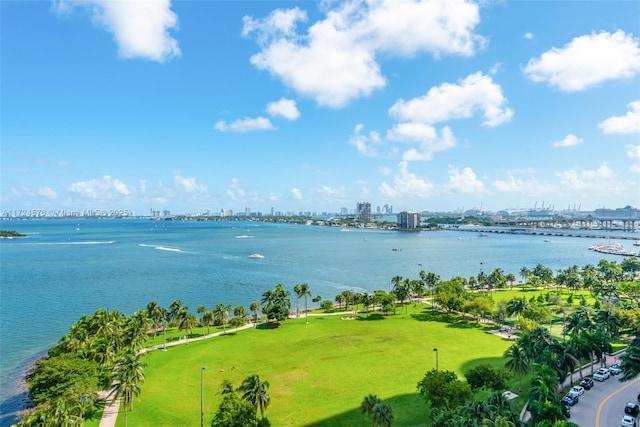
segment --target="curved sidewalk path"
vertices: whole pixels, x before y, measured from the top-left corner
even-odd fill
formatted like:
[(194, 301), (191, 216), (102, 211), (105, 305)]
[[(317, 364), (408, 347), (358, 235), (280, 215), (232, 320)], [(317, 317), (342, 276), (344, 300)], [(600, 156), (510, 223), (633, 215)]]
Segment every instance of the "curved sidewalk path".
[[(120, 405), (120, 399), (114, 399), (114, 396), (111, 391), (104, 391), (100, 393), (100, 397), (105, 399), (105, 406), (102, 417), (99, 424), (99, 427), (115, 427)], [(145, 353), (156, 350), (162, 350), (166, 347), (170, 347), (187, 343), (192, 342), (200, 341), (227, 334), (231, 331), (232, 332), (252, 328), (265, 322), (260, 322), (257, 324), (249, 323), (240, 327), (227, 330), (194, 338), (187, 339), (187, 338), (169, 342), (155, 346), (141, 349), (139, 353)]]
[[(170, 347), (187, 343), (192, 342), (200, 341), (227, 334), (231, 331), (234, 332), (259, 326), (268, 322), (262, 321), (255, 324), (249, 323), (240, 327), (222, 331), (215, 333), (206, 335), (199, 337), (187, 339), (181, 339), (150, 347), (141, 349), (139, 353), (144, 353), (156, 350), (162, 350), (166, 347)], [(105, 406), (99, 427), (115, 427), (120, 405), (120, 399), (114, 399), (111, 391), (102, 391), (99, 396), (105, 398)], [(333, 315), (353, 315), (357, 313), (366, 312), (363, 310), (350, 310), (328, 313), (308, 313), (309, 317)], [(304, 316), (302, 312), (299, 317), (296, 313), (292, 313), (288, 318), (295, 319), (302, 319)]]

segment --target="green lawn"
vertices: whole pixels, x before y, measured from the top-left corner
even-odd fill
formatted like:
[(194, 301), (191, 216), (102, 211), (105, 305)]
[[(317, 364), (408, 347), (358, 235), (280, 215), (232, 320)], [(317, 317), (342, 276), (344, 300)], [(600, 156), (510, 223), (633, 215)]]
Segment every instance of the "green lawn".
[[(285, 321), (282, 327), (274, 329), (268, 325), (223, 336), (153, 352), (147, 355), (146, 381), (142, 386), (142, 393), (128, 417), (129, 425), (142, 426), (175, 425), (198, 425), (200, 421), (200, 388), (201, 366), (208, 367), (204, 372), (205, 424), (209, 425), (220, 401), (219, 389), (223, 380), (229, 380), (237, 387), (247, 375), (255, 374), (270, 382), (271, 403), (266, 414), (274, 426), (337, 426), (362, 424), (359, 406), (365, 395), (373, 393), (392, 405), (396, 415), (395, 426), (410, 426), (429, 425), (424, 419), (425, 404), (416, 391), (416, 385), (426, 371), (435, 367), (434, 346), (438, 348), (439, 368), (456, 371), (460, 377), (477, 363), (488, 362), (503, 368), (502, 354), (512, 343), (487, 333), (489, 327), (461, 317), (438, 312), (432, 313), (427, 305), (410, 305), (408, 314), (398, 307), (397, 314), (384, 318), (378, 314), (360, 315), (358, 320), (343, 320), (341, 316), (310, 317), (308, 325), (303, 318)], [(118, 426), (125, 425), (122, 412), (118, 418)], [(512, 390), (517, 392), (517, 382), (514, 377)]]

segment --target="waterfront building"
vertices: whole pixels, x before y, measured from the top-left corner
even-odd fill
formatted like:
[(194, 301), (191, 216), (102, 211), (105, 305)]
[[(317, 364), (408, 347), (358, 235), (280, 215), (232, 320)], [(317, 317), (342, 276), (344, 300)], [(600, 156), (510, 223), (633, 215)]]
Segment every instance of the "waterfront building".
[(420, 230), (420, 216), (418, 212), (410, 211), (401, 211), (397, 216), (398, 220), (397, 221), (397, 226), (398, 230)]
[(371, 221), (371, 204), (368, 202), (359, 202), (357, 203), (356, 214), (356, 220), (368, 222)]

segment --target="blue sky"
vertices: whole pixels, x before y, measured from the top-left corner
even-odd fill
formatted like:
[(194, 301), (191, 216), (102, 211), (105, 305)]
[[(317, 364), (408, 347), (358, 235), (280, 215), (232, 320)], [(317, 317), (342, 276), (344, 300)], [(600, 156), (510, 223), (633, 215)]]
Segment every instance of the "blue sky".
[(373, 207), (392, 204), (394, 211), (521, 208), (546, 205), (557, 209), (640, 206), (640, 2), (634, 1), (331, 1), (148, 1), (60, 0), (54, 1), (1, 1), (1, 209), (126, 209), (146, 214), (151, 208), (175, 212), (236, 211), (338, 211), (343, 207), (354, 209), (357, 201), (369, 201)]

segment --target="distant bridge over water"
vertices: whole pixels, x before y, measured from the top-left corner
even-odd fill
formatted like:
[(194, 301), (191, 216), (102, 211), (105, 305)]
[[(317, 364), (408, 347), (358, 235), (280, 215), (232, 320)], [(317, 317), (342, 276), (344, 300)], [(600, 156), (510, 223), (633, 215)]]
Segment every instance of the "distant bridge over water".
[(494, 225), (502, 227), (553, 228), (570, 229), (585, 229), (618, 230), (632, 232), (640, 228), (640, 209), (638, 209), (628, 206), (624, 208), (614, 209), (598, 209), (592, 212), (576, 212), (569, 215), (551, 215), (547, 212), (541, 212), (538, 216), (534, 211), (530, 216), (513, 219), (495, 221)]

